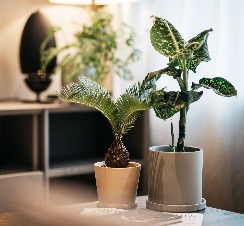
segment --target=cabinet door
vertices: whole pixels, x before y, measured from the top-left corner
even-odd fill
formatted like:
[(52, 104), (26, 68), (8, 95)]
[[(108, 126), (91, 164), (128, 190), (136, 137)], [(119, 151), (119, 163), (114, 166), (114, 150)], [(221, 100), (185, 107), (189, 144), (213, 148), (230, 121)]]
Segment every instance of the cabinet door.
[(1, 175), (0, 178), (0, 212), (4, 212), (15, 211), (15, 208), (19, 208), (28, 204), (28, 202), (37, 203), (44, 201), (43, 186), (43, 173), (39, 171), (31, 172), (13, 174)]
[(113, 138), (112, 131), (108, 122), (100, 112), (90, 111), (92, 112), (65, 113), (54, 114), (50, 114), (49, 119), (49, 149), (50, 165), (52, 168), (52, 164), (59, 163), (64, 163), (75, 161), (93, 160), (97, 158), (104, 159), (104, 155), (111, 142)]
[(25, 115), (12, 115), (0, 116), (0, 175), (9, 173), (26, 172), (33, 170), (38, 170), (38, 136), (38, 116), (39, 115), (35, 114)]

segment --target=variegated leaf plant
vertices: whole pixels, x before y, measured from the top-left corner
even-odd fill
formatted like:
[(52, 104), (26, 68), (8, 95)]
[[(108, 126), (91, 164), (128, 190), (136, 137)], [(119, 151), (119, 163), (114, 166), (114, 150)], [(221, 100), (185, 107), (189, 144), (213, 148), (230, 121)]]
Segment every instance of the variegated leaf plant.
[(178, 92), (159, 90), (152, 93), (151, 103), (157, 116), (162, 119), (167, 119), (173, 116), (175, 113), (180, 112), (179, 131), (179, 135), (176, 150), (173, 144), (171, 146), (173, 151), (183, 152), (184, 150), (186, 132), (186, 118), (188, 109), (190, 104), (200, 99), (203, 93), (202, 91), (196, 91), (198, 88), (203, 87), (212, 90), (219, 95), (226, 96), (236, 96), (237, 92), (234, 86), (225, 79), (220, 77), (210, 78), (201, 78), (198, 84), (192, 83), (192, 87), (189, 87), (189, 71), (196, 73), (196, 69), (201, 62), (208, 62), (210, 59), (207, 42), (208, 37), (212, 29), (209, 29), (202, 32), (188, 41), (184, 40), (179, 32), (171, 23), (164, 19), (152, 15), (153, 21), (153, 25), (150, 31), (150, 36), (152, 45), (156, 51), (165, 56), (168, 57), (169, 61), (167, 67), (163, 69), (149, 73), (143, 81), (148, 84), (152, 83), (153, 84), (164, 74), (171, 76), (176, 79), (181, 90)]

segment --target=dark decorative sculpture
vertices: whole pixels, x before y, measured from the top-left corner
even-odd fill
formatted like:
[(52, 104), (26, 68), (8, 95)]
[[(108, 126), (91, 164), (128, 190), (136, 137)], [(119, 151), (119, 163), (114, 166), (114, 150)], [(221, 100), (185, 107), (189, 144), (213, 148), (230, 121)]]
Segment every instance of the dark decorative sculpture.
[[(40, 97), (40, 93), (48, 88), (51, 82), (51, 78), (50, 77), (53, 72), (56, 65), (56, 58), (53, 58), (51, 62), (48, 65), (45, 72), (40, 70), (41, 69), (40, 62), (40, 48), (42, 44), (46, 37), (47, 33), (51, 26), (49, 20), (41, 13), (38, 11), (32, 14), (31, 14), (27, 21), (23, 30), (20, 47), (20, 61), (21, 69), (22, 73), (27, 74), (25, 81), (28, 87), (37, 94), (36, 102), (41, 103)], [(46, 49), (56, 47), (55, 37), (54, 37), (46, 44)]]

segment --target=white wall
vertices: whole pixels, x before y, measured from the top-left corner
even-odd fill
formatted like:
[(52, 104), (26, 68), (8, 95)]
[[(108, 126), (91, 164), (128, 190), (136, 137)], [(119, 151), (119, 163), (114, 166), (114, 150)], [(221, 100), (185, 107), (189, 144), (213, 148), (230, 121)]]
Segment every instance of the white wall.
[[(21, 37), (24, 26), (29, 16), (38, 9), (45, 14), (50, 21), (52, 25), (56, 25), (61, 27), (62, 31), (57, 33), (56, 36), (57, 45), (61, 46), (65, 44), (73, 38), (73, 33), (84, 23), (88, 22), (90, 17), (89, 12), (85, 7), (80, 6), (58, 5), (49, 3), (48, 0), (14, 0), (2, 1), (0, 0), (0, 69), (0, 99), (9, 99), (13, 98), (24, 99), (35, 99), (35, 95), (27, 86), (24, 81), (25, 75), (21, 73), (19, 59), (19, 50)], [(125, 4), (123, 8), (119, 5), (111, 5), (106, 8), (114, 14), (114, 26), (117, 30), (121, 21), (131, 23), (131, 18), (126, 17), (130, 8), (128, 4)], [(45, 98), (49, 94), (55, 94), (61, 84), (61, 76), (59, 71), (56, 74), (52, 76), (53, 81), (47, 90), (41, 93), (41, 99)], [(130, 83), (118, 77), (114, 77), (114, 96), (117, 97), (121, 94)], [(140, 63), (136, 63), (131, 69), (134, 70), (135, 80), (144, 77)], [(139, 33), (138, 37), (140, 48), (145, 43), (139, 39), (146, 37), (145, 36), (143, 31), (143, 34)], [(138, 24), (134, 24), (134, 28), (140, 31)], [(141, 74), (138, 74), (138, 70), (140, 70)], [(137, 11), (138, 14), (141, 11)]]

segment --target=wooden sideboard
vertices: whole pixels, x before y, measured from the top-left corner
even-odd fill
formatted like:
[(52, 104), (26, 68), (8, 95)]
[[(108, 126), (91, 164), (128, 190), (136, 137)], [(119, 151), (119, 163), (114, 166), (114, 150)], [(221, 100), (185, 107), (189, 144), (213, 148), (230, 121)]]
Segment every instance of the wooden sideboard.
[[(99, 112), (91, 108), (82, 105), (66, 103), (41, 104), (33, 103), (7, 102), (5, 103), (0, 103), (0, 183), (8, 176), (18, 175), (28, 172), (42, 172), (44, 185), (48, 192), (51, 178), (58, 178), (79, 175), (93, 174), (93, 164), (97, 161), (103, 161), (105, 153), (114, 138), (109, 124), (103, 115)], [(147, 186), (147, 166), (146, 155), (149, 145), (149, 114), (146, 110), (135, 124), (135, 127), (124, 136), (124, 142), (127, 148), (130, 152), (131, 159), (142, 163), (142, 171), (140, 179), (139, 190), (139, 194), (146, 194)]]

